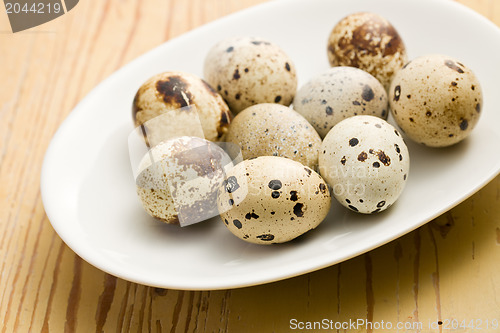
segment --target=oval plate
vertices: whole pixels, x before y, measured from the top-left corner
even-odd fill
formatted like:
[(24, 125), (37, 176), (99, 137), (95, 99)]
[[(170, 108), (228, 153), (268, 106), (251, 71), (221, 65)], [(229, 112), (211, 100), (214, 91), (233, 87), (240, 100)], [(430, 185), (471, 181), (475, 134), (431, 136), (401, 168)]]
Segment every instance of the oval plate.
[[(128, 64), (96, 87), (71, 113), (56, 133), (46, 153), (42, 171), (41, 189), (46, 212), (57, 234), (82, 258), (104, 271), (130, 281), (158, 287), (192, 290), (234, 288), (270, 282), (302, 274), (335, 264), (380, 246), (422, 225), (458, 204), (478, 190), (500, 172), (500, 113), (495, 102), (500, 74), (500, 32), (496, 26), (478, 14), (452, 1), (440, 0), (407, 1), (395, 0), (308, 0), (282, 0), (267, 3), (229, 16), (204, 26), (166, 43)], [(170, 69), (187, 71), (201, 76), (204, 57), (212, 45), (221, 39), (235, 35), (251, 35), (264, 37), (277, 43), (294, 59), (301, 84), (329, 67), (326, 55), (326, 40), (334, 24), (346, 15), (358, 11), (373, 11), (385, 16), (395, 25), (406, 44), (411, 58), (427, 53), (442, 53), (458, 58), (474, 70), (482, 85), (485, 98), (482, 117), (472, 135), (462, 143), (446, 149), (432, 149), (409, 143), (412, 165), (406, 189), (397, 203), (386, 212), (371, 217), (354, 214), (334, 203), (330, 215), (318, 228), (289, 243), (275, 246), (260, 246), (246, 243), (236, 238), (216, 219), (184, 228), (162, 224), (145, 215), (137, 198), (127, 150), (127, 136), (133, 128), (130, 107), (137, 88), (150, 76)]]

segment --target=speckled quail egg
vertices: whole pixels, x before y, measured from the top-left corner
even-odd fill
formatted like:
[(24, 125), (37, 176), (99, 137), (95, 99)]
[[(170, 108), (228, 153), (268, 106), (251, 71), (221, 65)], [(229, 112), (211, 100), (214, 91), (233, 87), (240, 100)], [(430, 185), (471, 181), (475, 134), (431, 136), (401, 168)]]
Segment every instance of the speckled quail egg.
[(457, 59), (444, 55), (426, 55), (413, 60), (397, 73), (391, 85), (389, 96), (392, 113), (399, 127), (410, 139), (428, 146), (435, 147), (449, 146), (459, 142), (469, 135), (479, 120), (483, 99), (481, 87), (477, 78), (472, 71)]
[(319, 169), (321, 174), (331, 187), (333, 195), (341, 204), (353, 211), (366, 214), (379, 212), (385, 210), (395, 202), (403, 191), (407, 180), (409, 169), (409, 155), (408, 150), (399, 132), (386, 121), (376, 117), (365, 115), (348, 118), (340, 122), (328, 133), (323, 142), (319, 158)]
[[(192, 105), (196, 106), (197, 117), (193, 114), (187, 118), (183, 117), (179, 121), (169, 120), (165, 123), (160, 123), (160, 129), (149, 128), (149, 136), (156, 133), (150, 133), (154, 130), (161, 132), (168, 131), (175, 132), (178, 136), (187, 135), (192, 132), (191, 127), (196, 126), (201, 126), (205, 139), (212, 141), (216, 141), (224, 135), (232, 117), (228, 107), (220, 95), (206, 82), (195, 75), (183, 72), (166, 72), (154, 76), (145, 82), (136, 93), (133, 103), (132, 112), (136, 128), (137, 127), (156, 117), (177, 109)], [(169, 133), (157, 133), (163, 136)]]
[(170, 224), (188, 225), (218, 215), (217, 204), (217, 192), (224, 178), (225, 171), (232, 166), (232, 161), (225, 151), (216, 144), (201, 138), (184, 136), (162, 142), (151, 149), (143, 158), (138, 168), (138, 175), (136, 179), (136, 189), (141, 202), (147, 213), (156, 218)]
[(278, 103), (284, 105), (290, 105), (296, 92), (297, 86), (297, 80), (295, 66), (287, 54), (278, 46), (264, 39), (252, 37), (233, 37), (220, 42), (211, 49), (205, 59), (204, 72), (205, 79), (221, 94), (228, 104), (232, 112), (237, 113), (250, 106), (261, 103)]
[(350, 66), (359, 68), (368, 72), (378, 79), (386, 89), (388, 89), (393, 76), (407, 61), (407, 55), (405, 46), (400, 36), (392, 24), (386, 19), (374, 13), (365, 12), (350, 14), (337, 23), (329, 36), (327, 49), (329, 61), (332, 66)]
[(247, 159), (260, 156), (278, 156), (292, 159), (312, 168), (317, 167), (318, 155), (321, 144), (321, 138), (315, 130), (307, 121), (304, 117), (290, 108), (282, 105), (269, 103), (265, 103), (252, 106), (248, 108), (236, 115), (228, 130), (226, 138), (227, 141), (237, 145), (241, 148), (243, 158)]
[(332, 127), (342, 120), (351, 116), (367, 114), (386, 119), (388, 114), (388, 104), (386, 91), (379, 81), (374, 77), (365, 71), (352, 67), (341, 66), (331, 68), (322, 74), (314, 78), (303, 86), (297, 93), (293, 106), (295, 110), (301, 114), (311, 123), (323, 139)]
[(319, 174), (298, 162), (280, 157), (265, 156), (243, 161), (238, 164), (228, 172), (219, 192), (218, 205), (222, 219), (230, 231), (238, 237), (248, 242), (260, 244), (283, 243), (291, 240), (318, 226), (324, 220), (330, 209), (331, 199), (328, 187)]

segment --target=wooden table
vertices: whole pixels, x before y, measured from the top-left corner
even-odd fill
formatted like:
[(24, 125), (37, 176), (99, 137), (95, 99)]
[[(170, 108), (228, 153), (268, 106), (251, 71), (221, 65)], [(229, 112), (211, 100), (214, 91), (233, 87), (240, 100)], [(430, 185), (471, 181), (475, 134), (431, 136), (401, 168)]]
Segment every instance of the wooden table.
[[(74, 10), (51, 22), (26, 32), (12, 34), (4, 11), (0, 15), (0, 77), (2, 82), (0, 93), (0, 313), (2, 332), (122, 331), (189, 332), (290, 332), (290, 320), (315, 321), (326, 319), (341, 323), (350, 319), (364, 318), (376, 322), (435, 322), (483, 320), (483, 329), (473, 332), (496, 332), (486, 328), (486, 320), (500, 319), (500, 176), (495, 179), (479, 192), (456, 208), (409, 234), (380, 248), (343, 263), (312, 273), (267, 285), (231, 290), (195, 292), (157, 289), (125, 281), (98, 270), (75, 255), (54, 232), (44, 212), (39, 185), (42, 160), (52, 135), (74, 106), (98, 83), (123, 65), (166, 40), (225, 15), (264, 1), (260, 0), (110, 0), (102, 1), (82, 0)], [(500, 0), (460, 0), (465, 4), (500, 25)]]

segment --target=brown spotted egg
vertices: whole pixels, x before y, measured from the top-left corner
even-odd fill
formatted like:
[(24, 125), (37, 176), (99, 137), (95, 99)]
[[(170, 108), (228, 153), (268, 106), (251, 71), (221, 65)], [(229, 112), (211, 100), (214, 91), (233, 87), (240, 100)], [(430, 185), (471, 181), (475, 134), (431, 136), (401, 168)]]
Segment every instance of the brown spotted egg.
[[(146, 122), (156, 117), (178, 109), (192, 105), (196, 106), (197, 116), (193, 114), (187, 114), (178, 113), (180, 119), (168, 119), (168, 121), (154, 124), (149, 123), (151, 128), (148, 128), (148, 135), (165, 135), (165, 132), (187, 135), (193, 132), (192, 127), (202, 127), (203, 135), (208, 140), (217, 142), (225, 133), (232, 117), (228, 107), (222, 98), (207, 82), (192, 74), (181, 72), (166, 72), (154, 76), (145, 82), (136, 93), (133, 103), (133, 117), (136, 127), (141, 126)], [(152, 125), (158, 125), (158, 128), (153, 128)]]
[(330, 209), (331, 199), (329, 190), (325, 182), (318, 173), (298, 162), (280, 157), (264, 156), (241, 162), (227, 172), (226, 179), (219, 190), (218, 205), (221, 217), (228, 229), (236, 236), (248, 242), (259, 244), (283, 243), (291, 240), (318, 226), (324, 220)]
[(302, 115), (311, 123), (323, 139), (331, 128), (343, 119), (353, 116), (366, 114), (376, 116), (386, 120), (388, 113), (388, 104), (386, 91), (379, 81), (367, 72), (353, 67), (340, 66), (331, 68), (307, 83), (298, 91), (294, 101), (293, 108)]
[(419, 143), (433, 147), (443, 147), (452, 145), (461, 141), (469, 135), (479, 120), (483, 101), (482, 91), (478, 79), (471, 70), (457, 59), (444, 55), (426, 55), (413, 60), (397, 73), (391, 85), (390, 94), (391, 112), (401, 130), (411, 139)]
[(333, 196), (343, 205), (353, 211), (366, 214), (379, 212), (388, 208), (398, 199), (404, 188), (407, 180), (409, 169), (409, 155), (408, 150), (399, 132), (386, 121), (376, 117), (366, 115), (350, 117), (340, 122), (328, 133), (323, 142), (319, 158), (319, 169), (321, 174), (332, 188)]
[(237, 113), (250, 106), (261, 103), (276, 103), (288, 106), (292, 102), (297, 86), (297, 80), (295, 66), (287, 54), (278, 46), (264, 39), (251, 37), (238, 37), (224, 40), (215, 45), (209, 52), (205, 59), (204, 72), (205, 79), (221, 94), (228, 104), (232, 112)]
[(166, 223), (188, 225), (218, 215), (216, 200), (218, 188), (224, 179), (225, 169), (232, 167), (232, 162), (229, 156), (216, 144), (201, 138), (184, 136), (162, 142), (151, 149), (143, 158), (138, 168), (138, 175), (136, 179), (136, 190), (145, 211), (150, 215)]
[(260, 156), (278, 156), (292, 159), (312, 168), (317, 167), (318, 155), (321, 144), (321, 138), (312, 126), (307, 121), (304, 117), (290, 108), (282, 105), (269, 103), (265, 103), (252, 106), (237, 114), (231, 124), (227, 132), (226, 141), (238, 145), (241, 150), (243, 158), (247, 159)]
[(359, 68), (368, 72), (378, 79), (387, 90), (394, 74), (407, 62), (407, 55), (405, 46), (400, 36), (392, 24), (384, 18), (374, 13), (364, 12), (352, 14), (344, 18), (336, 24), (329, 37), (327, 50), (330, 63), (333, 66), (350, 66)]

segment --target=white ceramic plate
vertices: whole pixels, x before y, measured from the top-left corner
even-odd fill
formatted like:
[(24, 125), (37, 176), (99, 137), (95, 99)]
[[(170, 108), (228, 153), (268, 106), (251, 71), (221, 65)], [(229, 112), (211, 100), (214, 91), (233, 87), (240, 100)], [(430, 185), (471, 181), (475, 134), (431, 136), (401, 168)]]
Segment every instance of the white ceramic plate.
[[(81, 257), (102, 270), (131, 281), (159, 287), (182, 289), (215, 289), (248, 286), (279, 280), (319, 269), (340, 262), (386, 243), (420, 226), (466, 199), (498, 174), (500, 169), (500, 114), (497, 101), (500, 78), (500, 30), (483, 17), (452, 1), (440, 0), (405, 1), (399, 0), (281, 0), (267, 3), (216, 21), (166, 43), (130, 63), (100, 84), (77, 106), (56, 133), (46, 154), (42, 172), (41, 189), (46, 212), (53, 226), (62, 239)], [(483, 87), (484, 105), (480, 121), (470, 138), (458, 145), (445, 149), (431, 149), (409, 143), (412, 164), (407, 187), (397, 203), (386, 212), (372, 216), (356, 215), (334, 203), (331, 214), (318, 228), (287, 244), (272, 246), (259, 246), (246, 243), (233, 236), (220, 221), (215, 220), (183, 228), (159, 223), (146, 215), (138, 202), (127, 150), (127, 136), (133, 128), (130, 109), (133, 97), (140, 84), (154, 74), (168, 70), (185, 70), (201, 76), (204, 57), (209, 48), (220, 39), (234, 35), (257, 35), (275, 41), (294, 59), (301, 84), (329, 67), (326, 55), (326, 40), (334, 24), (344, 16), (357, 11), (373, 11), (385, 16), (395, 25), (406, 44), (411, 58), (428, 53), (443, 53), (460, 59), (475, 71)]]

